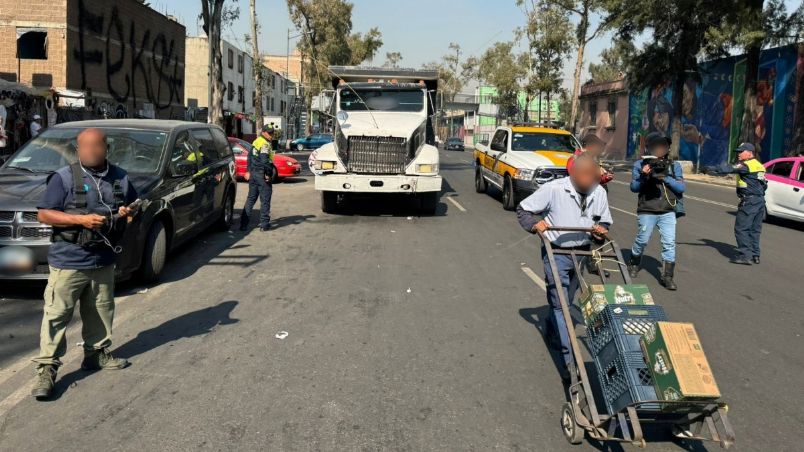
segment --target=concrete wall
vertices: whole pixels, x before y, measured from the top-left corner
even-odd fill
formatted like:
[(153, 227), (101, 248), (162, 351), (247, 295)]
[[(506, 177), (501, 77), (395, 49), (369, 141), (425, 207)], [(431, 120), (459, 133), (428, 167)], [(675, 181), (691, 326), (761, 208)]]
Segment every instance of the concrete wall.
[[(629, 95), (624, 81), (610, 82), (584, 85), (581, 91), (580, 102), (580, 116), (578, 124), (578, 139), (582, 138), (587, 133), (592, 132), (606, 142), (605, 154), (611, 159), (625, 159), (628, 145)], [(616, 105), (615, 114), (612, 119), (609, 114), (608, 107), (610, 101), (614, 101)], [(595, 119), (591, 117), (592, 104), (597, 106), (597, 114)]]
[[(184, 118), (185, 27), (135, 0), (67, 0), (67, 87), (83, 91), (91, 90), (94, 100), (100, 104), (105, 102), (119, 116), (133, 117), (139, 115), (161, 118)], [(45, 6), (41, 10), (50, 15), (50, 2), (42, 2)], [(25, 1), (26, 7), (30, 8), (30, 1)]]
[[(67, 43), (67, 0), (0, 0), (0, 78), (10, 81), (17, 81), (38, 87), (66, 87)], [(36, 27), (45, 28), (47, 32), (47, 60), (17, 60), (17, 27), (22, 28), (31, 28)]]
[(208, 108), (209, 69), (208, 60), (208, 46), (206, 37), (187, 37), (185, 40), (186, 57), (185, 62), (185, 74), (184, 93), (185, 103), (188, 107), (197, 108)]

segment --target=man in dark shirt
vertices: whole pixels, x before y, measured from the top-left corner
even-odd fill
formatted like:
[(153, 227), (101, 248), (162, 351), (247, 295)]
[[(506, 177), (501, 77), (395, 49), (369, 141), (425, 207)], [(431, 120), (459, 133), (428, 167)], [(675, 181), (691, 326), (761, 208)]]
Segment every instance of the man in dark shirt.
[(127, 206), (137, 199), (136, 191), (129, 181), (125, 171), (107, 162), (107, 147), (105, 134), (99, 129), (85, 129), (77, 137), (77, 163), (60, 169), (49, 178), (46, 191), (38, 207), (38, 220), (54, 228), (53, 240), (48, 257), (50, 273), (44, 296), (45, 305), (40, 337), (40, 353), (33, 361), (37, 364), (38, 378), (31, 395), (41, 399), (51, 396), (61, 357), (66, 353), (66, 330), (76, 305), (80, 300), (80, 311), (83, 324), (84, 358), (81, 367), (86, 370), (121, 369), (129, 363), (124, 359), (114, 358), (110, 352), (114, 304), (115, 259), (118, 251), (115, 240), (135, 212)]

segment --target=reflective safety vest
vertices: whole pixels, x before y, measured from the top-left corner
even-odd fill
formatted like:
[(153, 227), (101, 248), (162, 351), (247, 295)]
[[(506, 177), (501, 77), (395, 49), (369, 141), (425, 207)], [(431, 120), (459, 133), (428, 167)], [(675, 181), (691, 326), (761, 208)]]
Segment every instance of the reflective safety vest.
[(248, 156), (248, 165), (249, 171), (259, 172), (260, 171), (266, 171), (272, 163), (274, 156), (274, 149), (270, 141), (259, 135), (252, 144), (252, 149)]
[(767, 186), (767, 182), (765, 176), (766, 169), (763, 164), (756, 159), (749, 159), (738, 164), (735, 167), (737, 190), (739, 196), (764, 196)]

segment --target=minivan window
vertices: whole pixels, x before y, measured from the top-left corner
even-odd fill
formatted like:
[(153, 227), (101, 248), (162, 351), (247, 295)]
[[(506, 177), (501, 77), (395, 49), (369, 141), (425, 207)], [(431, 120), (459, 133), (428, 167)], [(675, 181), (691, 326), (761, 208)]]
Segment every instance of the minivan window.
[[(158, 172), (163, 156), (168, 133), (162, 131), (106, 128), (102, 128), (107, 137), (108, 153), (107, 157), (110, 162), (133, 174), (152, 174)], [(8, 162), (4, 168), (14, 168), (39, 173), (48, 173), (53, 172), (76, 161), (76, 137), (84, 128), (53, 128), (45, 131), (22, 147)]]
[(190, 133), (198, 144), (201, 155), (201, 161), (203, 165), (207, 165), (216, 162), (222, 158), (220, 150), (217, 147), (209, 129), (203, 128), (205, 129), (192, 129)]
[(182, 131), (177, 137), (171, 153), (170, 165), (171, 175), (181, 174), (178, 168), (180, 164), (195, 163), (197, 168), (197, 159), (196, 152), (197, 145), (192, 139), (187, 131)]
[(216, 128), (212, 128), (211, 130), (214, 137), (215, 143), (220, 152), (221, 157), (230, 157), (232, 154), (232, 149), (228, 145), (228, 141), (224, 133), (220, 129)]

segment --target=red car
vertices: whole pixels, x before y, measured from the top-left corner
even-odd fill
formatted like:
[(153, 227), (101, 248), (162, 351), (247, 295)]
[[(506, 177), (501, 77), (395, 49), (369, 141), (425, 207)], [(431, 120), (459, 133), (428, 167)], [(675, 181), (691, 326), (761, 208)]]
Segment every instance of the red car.
[[(228, 140), (235, 157), (236, 172), (235, 173), (236, 179), (240, 181), (245, 180), (245, 174), (247, 171), (247, 154), (252, 147), (250, 143), (234, 137), (229, 137)], [(274, 182), (280, 182), (283, 178), (298, 176), (301, 172), (301, 166), (296, 159), (278, 154), (274, 154), (274, 163), (276, 170), (272, 178)]]

